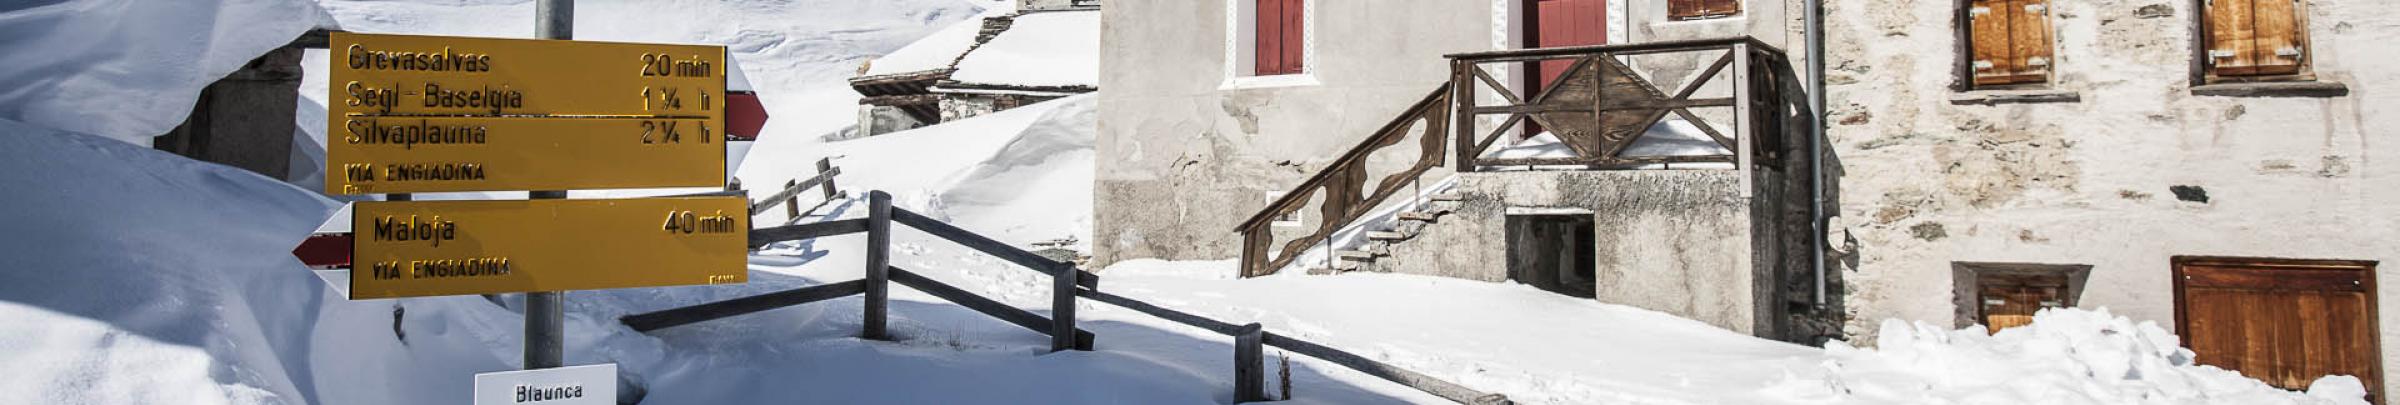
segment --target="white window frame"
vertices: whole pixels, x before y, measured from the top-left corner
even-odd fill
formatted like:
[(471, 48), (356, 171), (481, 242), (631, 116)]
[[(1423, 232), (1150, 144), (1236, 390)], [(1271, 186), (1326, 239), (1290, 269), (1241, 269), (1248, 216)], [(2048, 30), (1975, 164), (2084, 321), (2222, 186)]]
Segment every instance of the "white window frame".
[(1313, 86), (1320, 85), (1316, 72), (1321, 61), (1317, 55), (1317, 26), (1315, 22), (1319, 7), (1319, 0), (1303, 0), (1302, 68), (1300, 73), (1261, 76), (1256, 73), (1256, 0), (1225, 0), (1225, 55), (1224, 77), (1219, 90), (1255, 88)]

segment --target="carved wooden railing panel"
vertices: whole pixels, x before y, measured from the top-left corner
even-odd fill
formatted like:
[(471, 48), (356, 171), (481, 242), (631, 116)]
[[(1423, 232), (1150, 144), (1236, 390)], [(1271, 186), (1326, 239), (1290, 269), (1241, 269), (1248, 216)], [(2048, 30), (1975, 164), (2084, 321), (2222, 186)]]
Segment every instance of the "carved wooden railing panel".
[[(1360, 144), (1337, 158), (1324, 169), (1272, 202), (1263, 210), (1240, 224), (1237, 231), (1243, 234), (1243, 277), (1271, 274), (1294, 260), (1306, 249), (1327, 240), (1343, 227), (1376, 207), (1430, 170), (1443, 166), (1448, 144), (1447, 124), (1450, 111), (1450, 83), (1445, 83)], [(1302, 234), (1278, 236), (1275, 221), (1299, 212), (1313, 205), (1317, 208), (1313, 217), (1303, 216), (1315, 225)], [(1378, 152), (1403, 152), (1401, 167), (1389, 171), (1371, 164)]]
[[(1760, 125), (1757, 118), (1774, 115), (1759, 108), (1782, 106), (1755, 102), (1780, 99), (1758, 80), (1771, 64), (1782, 62), (1780, 51), (1747, 37), (1598, 46), (1497, 51), (1451, 55), (1458, 114), (1453, 115), (1459, 171), (1471, 171), (1490, 166), (1576, 166), (1608, 168), (1649, 164), (1711, 162), (1743, 165), (1745, 152), (1757, 152), (1750, 141), (1762, 136), (1780, 138), (1780, 127)], [(1699, 155), (1627, 155), (1627, 148), (1670, 116), (1690, 125), (1723, 148), (1727, 153)], [(1568, 156), (1510, 157), (1482, 156), (1513, 133), (1530, 137), (1531, 123), (1555, 136), (1572, 153)], [(1551, 84), (1530, 95), (1496, 77), (1495, 69), (1556, 60), (1573, 61)], [(1628, 61), (1661, 55), (1709, 62), (1691, 77), (1655, 77), (1664, 72), (1685, 72), (1689, 69), (1642, 69)], [(1732, 122), (1714, 122), (1703, 115), (1730, 117)], [(1677, 86), (1661, 86), (1662, 81), (1683, 79)], [(1717, 89), (1719, 94), (1702, 94), (1703, 89)], [(1501, 116), (1496, 125), (1479, 125)], [(1476, 103), (1494, 101), (1500, 105), (1480, 106)], [(1703, 114), (1702, 109), (1715, 109), (1721, 113)]]

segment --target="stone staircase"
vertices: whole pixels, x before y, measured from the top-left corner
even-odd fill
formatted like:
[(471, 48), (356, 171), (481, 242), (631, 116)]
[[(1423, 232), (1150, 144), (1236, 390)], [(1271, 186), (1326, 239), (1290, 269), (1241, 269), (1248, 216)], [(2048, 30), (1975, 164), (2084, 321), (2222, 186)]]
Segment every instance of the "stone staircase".
[(1439, 222), (1440, 218), (1455, 212), (1464, 199), (1454, 191), (1432, 194), (1412, 209), (1397, 212), (1392, 223), (1361, 225), (1371, 227), (1363, 234), (1365, 241), (1362, 245), (1334, 251), (1332, 267), (1312, 266), (1308, 274), (1337, 274), (1357, 271), (1390, 272), (1388, 265), (1378, 266), (1378, 262), (1390, 260), (1394, 248), (1413, 239), (1427, 228)]

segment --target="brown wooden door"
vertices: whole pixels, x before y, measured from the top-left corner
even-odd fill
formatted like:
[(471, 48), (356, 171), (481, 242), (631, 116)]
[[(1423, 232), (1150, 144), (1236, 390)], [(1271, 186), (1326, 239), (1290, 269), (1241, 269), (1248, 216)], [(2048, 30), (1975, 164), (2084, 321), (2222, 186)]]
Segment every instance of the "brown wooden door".
[(2304, 389), (2317, 378), (2326, 375), (2352, 375), (2361, 379), (2380, 403), (2382, 387), (2373, 284), (2373, 262), (2351, 261), (2198, 257), (2178, 257), (2174, 259), (2178, 330), (2200, 363), (2229, 369), (2285, 389)]
[[(1528, 48), (1538, 48), (1601, 45), (1607, 42), (1606, 0), (1528, 0), (1524, 9), (1529, 11), (1526, 33)], [(1532, 77), (1536, 79), (1527, 93), (1529, 97), (1555, 80), (1557, 76), (1572, 64), (1572, 59), (1560, 59), (1540, 62), (1534, 65)]]

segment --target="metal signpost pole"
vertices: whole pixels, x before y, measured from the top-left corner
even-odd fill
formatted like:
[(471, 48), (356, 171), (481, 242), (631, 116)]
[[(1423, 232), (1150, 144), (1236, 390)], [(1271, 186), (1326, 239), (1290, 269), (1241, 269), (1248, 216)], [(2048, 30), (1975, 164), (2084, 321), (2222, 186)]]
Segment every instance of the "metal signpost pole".
[[(563, 363), (563, 292), (558, 291), (528, 292), (525, 298), (525, 333), (523, 367), (528, 370), (561, 367)], [(535, 27), (537, 39), (572, 40), (573, 20), (573, 0), (536, 0)], [(567, 191), (529, 191), (529, 199), (565, 199)]]

